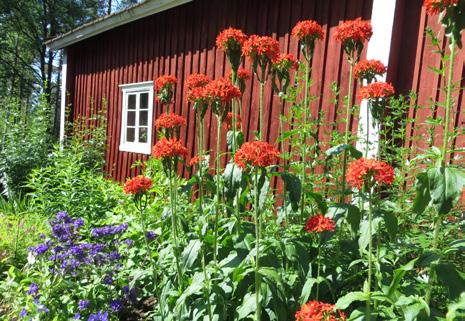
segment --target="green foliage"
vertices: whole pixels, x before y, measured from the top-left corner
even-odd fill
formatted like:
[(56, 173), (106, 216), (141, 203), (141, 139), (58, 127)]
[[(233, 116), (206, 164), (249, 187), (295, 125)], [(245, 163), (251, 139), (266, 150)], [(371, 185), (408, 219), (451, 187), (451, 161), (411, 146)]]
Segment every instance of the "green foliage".
[(33, 169), (38, 168), (44, 164), (51, 146), (52, 139), (49, 134), (51, 126), (51, 115), (50, 107), (46, 102), (44, 96), (41, 96), (39, 104), (31, 110), (28, 110), (30, 106), (25, 106), (19, 101), (15, 99), (3, 99), (0, 102), (6, 109), (0, 109), (0, 133), (1, 137), (0, 152), (0, 184), (3, 182), (8, 193), (13, 195), (22, 192), (26, 192), (25, 185), (27, 177)]

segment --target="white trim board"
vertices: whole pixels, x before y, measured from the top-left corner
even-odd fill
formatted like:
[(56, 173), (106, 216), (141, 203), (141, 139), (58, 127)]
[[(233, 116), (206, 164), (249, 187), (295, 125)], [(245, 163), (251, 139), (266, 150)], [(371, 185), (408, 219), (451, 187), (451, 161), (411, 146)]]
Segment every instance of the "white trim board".
[(122, 11), (109, 15), (83, 25), (69, 32), (50, 40), (45, 43), (51, 50), (55, 50), (64, 48), (70, 45), (117, 27), (143, 18), (154, 14), (162, 12), (181, 5), (192, 1), (194, 0), (146, 0), (146, 1)]
[[(373, 28), (373, 35), (368, 44), (367, 51), (367, 59), (376, 59), (381, 61), (384, 65), (388, 65), (390, 54), (395, 13), (397, 0), (374, 0), (371, 19), (371, 23)], [(370, 129), (369, 138), (370, 147), (368, 153), (368, 158), (376, 158), (378, 151), (378, 147), (379, 137), (378, 128), (372, 119), (368, 119), (367, 114), (368, 105), (367, 100), (362, 100), (360, 108), (359, 126), (358, 135), (357, 148), (365, 153), (366, 147), (365, 141), (366, 139), (368, 125)], [(386, 81), (386, 76), (378, 77), (378, 81)]]
[(61, 80), (60, 115), (60, 119), (59, 136), (60, 146), (63, 147), (65, 136), (66, 106), (67, 90), (66, 85), (67, 87), (67, 53), (65, 48), (63, 51), (62, 64), (61, 76)]

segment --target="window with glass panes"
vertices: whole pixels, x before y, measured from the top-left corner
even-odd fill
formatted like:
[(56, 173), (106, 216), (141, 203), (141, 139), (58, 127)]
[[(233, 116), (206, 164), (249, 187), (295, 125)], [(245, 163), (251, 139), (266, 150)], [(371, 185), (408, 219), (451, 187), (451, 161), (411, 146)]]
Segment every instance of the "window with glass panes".
[(153, 82), (145, 82), (141, 83), (122, 85), (121, 86), (123, 93), (122, 120), (121, 137), (120, 150), (123, 151), (133, 152), (146, 154), (150, 154), (151, 140), (152, 117), (153, 99)]

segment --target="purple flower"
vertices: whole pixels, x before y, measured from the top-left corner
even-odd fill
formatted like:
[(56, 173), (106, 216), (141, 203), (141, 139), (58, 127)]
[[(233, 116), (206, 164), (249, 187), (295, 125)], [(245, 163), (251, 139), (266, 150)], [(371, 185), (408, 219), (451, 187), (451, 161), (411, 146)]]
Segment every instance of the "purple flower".
[(157, 236), (157, 234), (156, 233), (152, 231), (148, 231), (146, 234), (146, 238), (150, 241), (154, 240)]
[(111, 225), (96, 228), (92, 229), (92, 235), (94, 238), (98, 238), (102, 237), (111, 236), (116, 234), (120, 234), (127, 230), (128, 226), (128, 224), (122, 224), (118, 225), (110, 226)]
[(133, 240), (131, 239), (126, 239), (125, 242), (128, 246), (128, 247), (132, 247), (133, 243)]
[(38, 285), (36, 283), (32, 283), (29, 287), (28, 292), (27, 290), (27, 294), (32, 295), (36, 295), (38, 293), (39, 289)]
[(109, 305), (111, 310), (115, 312), (119, 312), (123, 307), (123, 304), (121, 300), (117, 299), (113, 300), (112, 300)]
[(37, 311), (40, 313), (49, 313), (49, 309), (43, 304), (39, 303), (38, 305), (37, 303)]
[(88, 319), (88, 321), (108, 321), (108, 312), (98, 311), (100, 312), (94, 313), (96, 314), (91, 314)]
[(76, 313), (73, 318), (76, 320), (80, 320), (81, 316), (80, 313)]
[(20, 317), (24, 317), (27, 316), (27, 311), (24, 307), (20, 312), (19, 315)]
[(111, 275), (106, 275), (103, 279), (103, 283), (107, 285), (112, 285), (113, 283), (113, 279)]
[(90, 306), (90, 302), (87, 300), (79, 300), (78, 305), (78, 309), (81, 311), (88, 309)]

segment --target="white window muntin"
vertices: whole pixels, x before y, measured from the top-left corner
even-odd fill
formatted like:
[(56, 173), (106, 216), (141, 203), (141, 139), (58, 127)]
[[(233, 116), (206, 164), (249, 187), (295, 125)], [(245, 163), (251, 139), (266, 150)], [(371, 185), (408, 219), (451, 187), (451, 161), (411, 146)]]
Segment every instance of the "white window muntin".
[[(120, 85), (123, 94), (122, 119), (119, 150), (144, 154), (151, 154), (151, 148), (152, 126), (153, 104), (153, 81)], [(141, 106), (141, 96), (146, 96), (147, 98), (146, 106)], [(146, 123), (141, 123), (141, 114), (146, 114)], [(134, 104), (129, 105), (129, 101), (130, 97), (135, 97)], [(142, 135), (140, 134), (145, 132), (146, 140), (141, 139)], [(128, 132), (133, 132), (132, 137), (128, 137)], [(127, 118), (130, 113), (135, 115), (132, 117)], [(129, 120), (131, 123), (127, 124)]]

